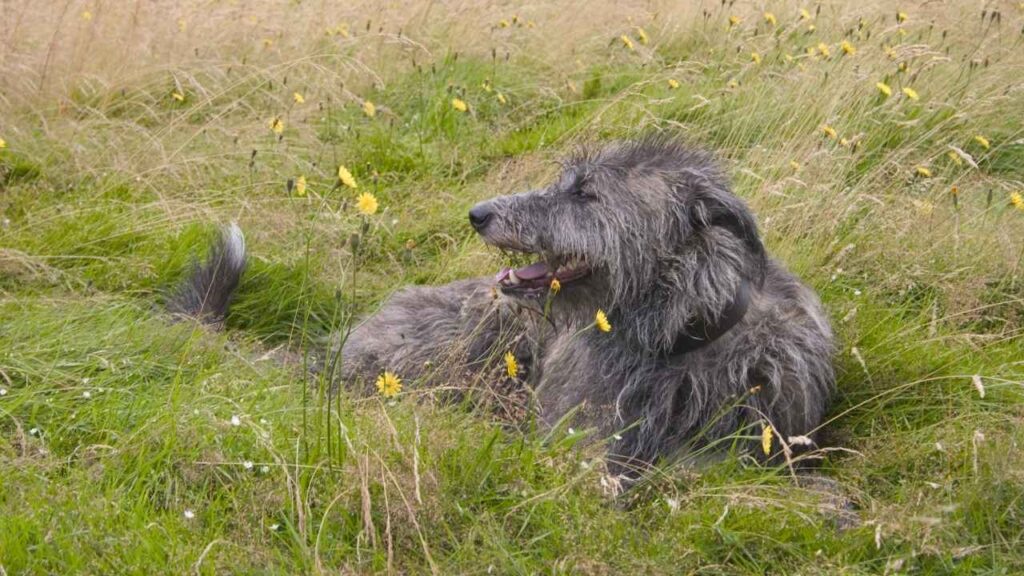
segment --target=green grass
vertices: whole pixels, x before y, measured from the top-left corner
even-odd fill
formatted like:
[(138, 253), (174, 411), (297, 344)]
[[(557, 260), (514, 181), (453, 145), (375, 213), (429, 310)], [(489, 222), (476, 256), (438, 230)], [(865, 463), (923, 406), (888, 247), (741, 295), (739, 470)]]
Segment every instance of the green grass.
[[(555, 8), (523, 6), (520, 17), (474, 4), (451, 16), (423, 2), (393, 12), (363, 5), (330, 15), (307, 3), (182, 8), (183, 29), (162, 14), (93, 6), (90, 17), (22, 2), (11, 8), (21, 23), (0, 60), (0, 76), (17, 79), (0, 94), (0, 404), (0, 573), (431, 573), (1010, 574), (1024, 572), (1024, 287), (1024, 213), (1010, 202), (1024, 186), (1021, 11), (1003, 10), (998, 25), (956, 7), (913, 3), (901, 28), (888, 5), (824, 4), (811, 32), (793, 3), (772, 4), (779, 26), (769, 26), (758, 9), (709, 4), (708, 15), (672, 6), (655, 15), (608, 5), (566, 15)], [(668, 132), (719, 153), (739, 193), (755, 209), (769, 250), (819, 292), (838, 332), (838, 391), (827, 428), (822, 470), (857, 506), (858, 526), (840, 531), (826, 495), (796, 485), (786, 472), (735, 459), (695, 470), (668, 463), (625, 499), (606, 495), (600, 449), (583, 441), (585, 432), (510, 426), (466, 403), (444, 404), (410, 382), (397, 402), (328, 393), (320, 377), (307, 371), (346, 325), (405, 284), (434, 284), (485, 273), (502, 263), (473, 236), (464, 214), (477, 200), (541, 185), (558, 170), (555, 159), (583, 144), (653, 132)], [(252, 260), (224, 332), (172, 322), (160, 303), (225, 221), (244, 228)], [(382, 208), (370, 218), (355, 214), (355, 191), (337, 184), (337, 166), (345, 165)], [(302, 174), (310, 185), (302, 198), (286, 185)], [(349, 38), (320, 31), (348, 21)], [(275, 116), (287, 125), (280, 138), (268, 128)], [(843, 38), (858, 47), (854, 56), (840, 56)], [(832, 57), (808, 56), (823, 41)], [(367, 98), (378, 108), (372, 119), (361, 110)], [(453, 97), (470, 104), (465, 114), (451, 107)], [(641, 45), (635, 25), (643, 26), (652, 41)], [(879, 95), (879, 80), (892, 86), (891, 98)]]

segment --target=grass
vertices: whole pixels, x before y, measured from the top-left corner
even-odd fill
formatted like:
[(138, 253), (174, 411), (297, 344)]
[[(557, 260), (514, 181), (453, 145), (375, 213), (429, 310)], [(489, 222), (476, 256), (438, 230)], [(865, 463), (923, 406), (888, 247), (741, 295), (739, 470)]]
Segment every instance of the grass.
[[(1007, 1), (980, 13), (949, 3), (906, 2), (905, 22), (884, 2), (770, 3), (774, 26), (759, 5), (599, 4), (498, 9), (489, 3), (344, 6), (267, 1), (256, 4), (182, 3), (169, 10), (110, 2), (12, 3), (0, 19), (0, 302), (0, 573), (561, 573), (1010, 574), (1024, 571), (1024, 408), (1024, 290), (1021, 277), (1024, 213), (1010, 195), (1024, 191), (1023, 11)], [(410, 383), (396, 402), (350, 396), (328, 399), (321, 383), (304, 369), (352, 317), (367, 313), (399, 285), (441, 283), (498, 268), (501, 259), (475, 239), (463, 215), (479, 199), (540, 185), (558, 169), (554, 160), (579, 144), (653, 132), (671, 132), (717, 152), (759, 219), (769, 250), (821, 293), (838, 334), (839, 391), (829, 421), (823, 472), (858, 503), (859, 526), (839, 531), (822, 494), (795, 486), (785, 472), (734, 460), (697, 470), (667, 465), (626, 502), (607, 497), (598, 450), (581, 442), (584, 432), (520, 430), (462, 404), (444, 405)], [(246, 232), (252, 260), (228, 325), (222, 333), (170, 321), (159, 303), (222, 222), (237, 220)], [(345, 165), (382, 208), (370, 218), (355, 213), (355, 191), (337, 184), (337, 166)], [(304, 197), (287, 184), (301, 175), (309, 182)], [(280, 136), (269, 129), (273, 117), (285, 122)], [(842, 56), (843, 39), (857, 52)]]

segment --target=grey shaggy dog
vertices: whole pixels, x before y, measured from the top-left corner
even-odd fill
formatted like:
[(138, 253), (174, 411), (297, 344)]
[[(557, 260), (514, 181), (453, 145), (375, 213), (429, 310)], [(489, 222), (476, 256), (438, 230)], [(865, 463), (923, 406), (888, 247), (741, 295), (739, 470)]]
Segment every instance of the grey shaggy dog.
[[(379, 311), (354, 328), (341, 349), (341, 380), (366, 392), (384, 370), (398, 374), (408, 386), (449, 386), (504, 378), (504, 388), (528, 391), (530, 408), (543, 426), (566, 425), (595, 431), (598, 438), (606, 439), (609, 468), (631, 476), (663, 458), (701, 460), (734, 447), (762, 458), (761, 432), (769, 424), (780, 439), (803, 436), (812, 440), (825, 415), (834, 381), (832, 362), (833, 340), (827, 317), (815, 293), (765, 253), (754, 218), (709, 155), (663, 138), (649, 138), (584, 152), (566, 162), (560, 176), (546, 188), (484, 201), (469, 211), (471, 224), (488, 245), (536, 257), (536, 263), (490, 277), (459, 281), (444, 286), (407, 288), (394, 294)], [(516, 357), (520, 374), (510, 380), (501, 359), (508, 350)], [(605, 333), (593, 326), (597, 309), (604, 310), (613, 329)], [(779, 442), (774, 442), (771, 457), (779, 456)]]

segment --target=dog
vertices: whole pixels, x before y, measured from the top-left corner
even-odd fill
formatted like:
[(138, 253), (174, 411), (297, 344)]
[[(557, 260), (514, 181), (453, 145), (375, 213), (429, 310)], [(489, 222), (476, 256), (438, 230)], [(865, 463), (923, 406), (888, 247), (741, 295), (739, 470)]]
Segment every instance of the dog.
[[(416, 386), (450, 386), (464, 382), (502, 381), (505, 389), (527, 390), (529, 410), (543, 426), (574, 426), (606, 440), (608, 469), (632, 477), (662, 460), (700, 459), (737, 450), (766, 461), (814, 444), (834, 389), (833, 338), (827, 315), (815, 293), (765, 252), (752, 212), (730, 189), (728, 181), (711, 155), (664, 137), (649, 137), (581, 151), (564, 163), (560, 175), (545, 188), (491, 199), (471, 207), (470, 224), (487, 245), (536, 259), (524, 267), (502, 269), (496, 276), (401, 289), (349, 334), (339, 352), (339, 379), (352, 390), (368, 391), (385, 370)], [(177, 311), (216, 322), (223, 320), (229, 298), (224, 291), (236, 285), (244, 264), (244, 240), (231, 228), (172, 300)]]

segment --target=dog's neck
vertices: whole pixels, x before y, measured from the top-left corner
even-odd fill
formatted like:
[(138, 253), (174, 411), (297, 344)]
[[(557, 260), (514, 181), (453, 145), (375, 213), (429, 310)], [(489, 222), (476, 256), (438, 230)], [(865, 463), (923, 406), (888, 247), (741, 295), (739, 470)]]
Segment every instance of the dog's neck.
[(704, 347), (710, 344), (726, 333), (743, 319), (750, 305), (753, 287), (750, 281), (743, 279), (740, 284), (733, 298), (723, 309), (720, 315), (714, 321), (704, 318), (696, 318), (687, 325), (686, 329), (678, 334), (671, 349), (667, 352), (667, 356), (671, 357), (685, 354)]

